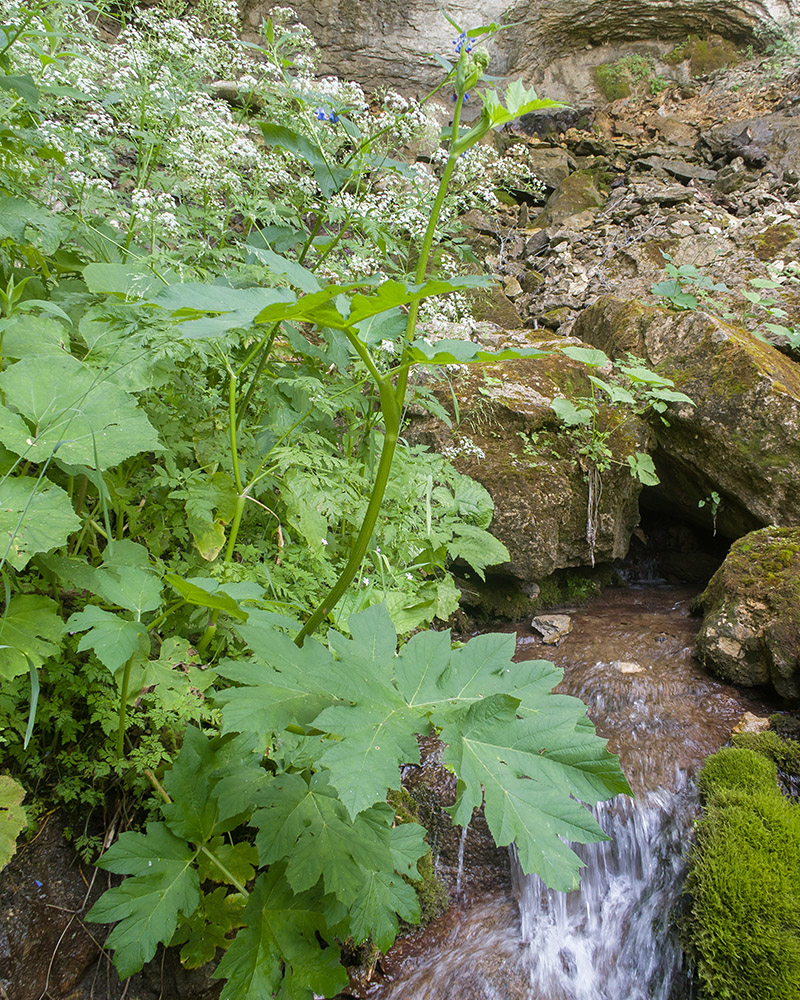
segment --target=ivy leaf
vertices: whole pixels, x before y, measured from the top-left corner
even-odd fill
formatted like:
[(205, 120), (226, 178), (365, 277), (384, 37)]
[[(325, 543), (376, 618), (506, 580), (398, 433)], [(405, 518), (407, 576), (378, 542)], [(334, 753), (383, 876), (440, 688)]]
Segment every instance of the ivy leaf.
[(383, 952), (393, 944), (398, 931), (398, 915), (410, 923), (418, 923), (420, 918), (419, 900), (414, 889), (397, 875), (374, 871), (369, 876), (350, 912), (350, 928), (356, 943), (360, 943), (370, 937)]
[(66, 629), (73, 632), (87, 632), (79, 641), (78, 651), (82, 652), (91, 648), (103, 664), (114, 673), (136, 653), (148, 654), (150, 645), (146, 629), (138, 622), (129, 620), (90, 604), (69, 618), (66, 624)]
[[(221, 994), (221, 1000), (263, 1000), (267, 997), (281, 995), (294, 1000), (313, 1000), (313, 995), (334, 996), (348, 985), (348, 976), (340, 961), (340, 950), (333, 942), (321, 909), (321, 900), (312, 892), (294, 894), (288, 885), (282, 864), (276, 864), (258, 878), (250, 894), (243, 918), (245, 925), (224, 955), (213, 976), (227, 980)], [(328, 947), (321, 947), (319, 938), (328, 943)]]
[(352, 821), (324, 772), (313, 775), (309, 782), (297, 774), (285, 773), (275, 778), (259, 796), (260, 809), (254, 813), (251, 823), (260, 829), (256, 839), (261, 864), (265, 865), (287, 859), (286, 876), (293, 890), (297, 892), (312, 888), (322, 879), (326, 893), (331, 893), (349, 907), (363, 890), (368, 868), (392, 874), (394, 869), (391, 845), (391, 827), (378, 812), (373, 818), (367, 811)]
[(16, 839), (27, 824), (27, 815), (21, 804), (26, 794), (25, 790), (18, 782), (6, 775), (0, 775), (0, 871), (7, 864), (16, 851)]
[(57, 604), (49, 598), (32, 595), (20, 595), (13, 597), (0, 621), (0, 657), (0, 677), (9, 679), (29, 671), (29, 659), (37, 669), (44, 661), (58, 652), (63, 640), (63, 622), (57, 613)]
[(5, 558), (16, 570), (22, 570), (35, 553), (48, 552), (65, 544), (70, 534), (80, 528), (82, 521), (74, 512), (72, 505), (66, 492), (46, 479), (39, 479), (29, 476), (7, 477), (0, 483), (0, 557)]
[(199, 879), (193, 864), (196, 854), (185, 842), (172, 835), (163, 823), (148, 823), (146, 834), (126, 833), (103, 856), (98, 863), (99, 867), (118, 873), (132, 873), (119, 886), (106, 891), (87, 914), (87, 920), (100, 923), (120, 921), (106, 940), (106, 946), (115, 950), (114, 963), (121, 978), (126, 978), (136, 972), (153, 957), (159, 943), (168, 944), (176, 929), (180, 915), (189, 916), (200, 902)]
[(0, 374), (0, 390), (4, 392), (5, 407), (0, 410), (0, 441), (11, 450), (33, 462), (44, 463), (54, 454), (66, 462), (103, 470), (143, 451), (162, 450), (156, 432), (132, 396), (67, 353), (47, 359), (47, 365), (35, 357), (23, 358)]

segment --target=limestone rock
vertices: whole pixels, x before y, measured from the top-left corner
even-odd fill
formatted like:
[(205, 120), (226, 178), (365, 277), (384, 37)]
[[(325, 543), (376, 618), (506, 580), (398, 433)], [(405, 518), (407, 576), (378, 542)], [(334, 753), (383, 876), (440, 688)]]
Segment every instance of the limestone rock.
[(580, 170), (571, 174), (562, 181), (548, 199), (541, 214), (537, 218), (535, 224), (542, 227), (559, 225), (567, 220), (574, 226), (576, 216), (586, 220), (586, 225), (590, 224), (595, 211), (603, 205), (605, 199), (596, 186), (593, 174), (589, 171)]
[[(462, 366), (450, 376), (460, 416), (451, 429), (427, 412), (412, 412), (407, 438), (416, 443), (423, 443), (448, 456), (458, 469), (481, 482), (494, 498), (495, 514), (490, 530), (505, 543), (511, 554), (506, 570), (521, 581), (542, 580), (557, 569), (588, 565), (591, 559), (587, 537), (588, 486), (577, 441), (557, 419), (549, 406), (555, 395), (590, 396), (587, 368), (559, 353), (541, 359), (509, 361), (480, 367)], [(623, 457), (623, 465), (614, 465), (603, 474), (595, 553), (597, 563), (625, 556), (631, 533), (639, 520), (638, 497), (642, 486), (631, 475)], [(612, 450), (619, 456), (647, 450), (648, 434), (644, 423), (635, 417), (624, 420), (603, 406), (599, 420), (610, 421)], [(450, 386), (434, 389), (441, 404), (455, 417)], [(553, 346), (526, 331), (528, 346)]]
[(783, 698), (793, 701), (800, 699), (800, 528), (781, 528), (769, 527), (752, 533), (738, 540), (698, 601), (704, 612), (703, 625), (697, 640), (698, 656), (707, 667), (728, 681), (747, 687), (770, 686)]
[(572, 631), (572, 620), (567, 614), (550, 614), (537, 616), (531, 620), (531, 628), (540, 634), (542, 642), (547, 645), (558, 645), (563, 637)]
[[(800, 368), (781, 353), (740, 328), (734, 327), (702, 312), (677, 313), (606, 295), (580, 314), (572, 333), (617, 358), (629, 351), (645, 359), (649, 366), (674, 380), (677, 388), (693, 399), (697, 406), (671, 405), (667, 425), (656, 419), (653, 426), (659, 445), (653, 457), (662, 482), (669, 484), (670, 501), (689, 519), (700, 523), (698, 503), (716, 492), (722, 498), (715, 516), (718, 530), (729, 538), (737, 538), (749, 531), (770, 524), (792, 526), (800, 524)], [(703, 523), (709, 523), (709, 503), (702, 510)]]
[(758, 733), (768, 731), (771, 724), (769, 718), (756, 715), (748, 711), (744, 713), (732, 729), (732, 734), (751, 733)]
[[(499, 33), (492, 43), (492, 73), (522, 75), (526, 82), (542, 86), (543, 93), (571, 103), (591, 86), (592, 67), (650, 44), (657, 51), (666, 51), (692, 33), (706, 35), (711, 24), (716, 32), (740, 45), (757, 40), (755, 31), (800, 13), (797, 0), (631, 0), (617, 0), (599, 5), (596, 0), (485, 0), (479, 5), (457, 0), (447, 6), (448, 14), (463, 25), (514, 22), (513, 29)], [(387, 86), (421, 96), (441, 81), (441, 71), (427, 53), (453, 54), (453, 27), (442, 17), (437, 0), (416, 0), (412, 3), (390, 0), (298, 0), (292, 6), (314, 34), (321, 48), (322, 71), (357, 80), (369, 88)], [(243, 19), (251, 39), (272, 5), (271, 0), (242, 0)]]

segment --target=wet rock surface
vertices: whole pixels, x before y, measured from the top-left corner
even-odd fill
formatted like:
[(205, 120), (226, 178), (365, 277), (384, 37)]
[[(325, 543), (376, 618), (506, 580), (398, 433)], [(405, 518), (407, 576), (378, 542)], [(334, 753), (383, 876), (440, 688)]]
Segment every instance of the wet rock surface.
[[(540, 580), (560, 568), (588, 565), (592, 558), (587, 532), (589, 488), (580, 451), (581, 441), (569, 433), (550, 407), (556, 396), (592, 396), (586, 367), (555, 350), (571, 341), (546, 341), (521, 331), (516, 342), (552, 352), (540, 359), (511, 361), (479, 367), (461, 366), (449, 385), (434, 389), (441, 404), (455, 417), (454, 392), (460, 419), (449, 427), (441, 420), (421, 410), (412, 413), (408, 439), (428, 445), (446, 455), (458, 469), (481, 482), (491, 494), (496, 507), (491, 531), (506, 544), (511, 556), (505, 570), (522, 581)], [(621, 558), (626, 554), (630, 535), (639, 520), (638, 501), (641, 486), (623, 462), (604, 473), (598, 510), (594, 554), (596, 562)], [(615, 454), (624, 455), (646, 450), (650, 431), (638, 417), (625, 419), (601, 402), (599, 420), (610, 429), (610, 445)]]
[(612, 357), (623, 357), (628, 351), (644, 358), (650, 367), (674, 380), (676, 386), (697, 404), (671, 406), (667, 424), (657, 417), (651, 423), (657, 442), (656, 465), (672, 506), (689, 518), (698, 516), (698, 503), (717, 493), (716, 527), (730, 539), (766, 524), (793, 525), (800, 519), (800, 368), (781, 353), (741, 328), (732, 326), (702, 312), (682, 314), (606, 296), (580, 314), (572, 332), (606, 351)]
[(707, 668), (730, 682), (747, 687), (768, 687), (784, 698), (796, 703), (800, 697), (800, 528), (774, 528), (770, 527), (750, 534), (738, 540), (698, 601), (704, 613), (703, 624), (697, 640), (698, 655)]

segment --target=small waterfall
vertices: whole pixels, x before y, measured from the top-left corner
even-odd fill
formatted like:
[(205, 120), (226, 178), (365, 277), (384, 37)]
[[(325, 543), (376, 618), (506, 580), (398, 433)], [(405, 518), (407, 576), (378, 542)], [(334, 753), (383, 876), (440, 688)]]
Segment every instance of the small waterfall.
[[(620, 796), (595, 808), (595, 816), (612, 840), (574, 848), (585, 862), (580, 890), (566, 894), (549, 891), (536, 876), (523, 876), (512, 853), (513, 897), (502, 892), (484, 896), (472, 907), (452, 910), (433, 932), (422, 936), (420, 948), (406, 953), (391, 982), (369, 996), (386, 1000), (688, 1000), (690, 988), (675, 927), (697, 799), (691, 779), (706, 756), (724, 744), (744, 710), (767, 715), (769, 710), (706, 675), (692, 659), (695, 624), (687, 613), (692, 593), (670, 587), (607, 591), (587, 607), (573, 611), (573, 630), (556, 648), (543, 646), (524, 623), (519, 629), (517, 659), (549, 658), (566, 671), (559, 690), (582, 698), (599, 731), (619, 755), (636, 798)], [(459, 866), (458, 888), (469, 894), (469, 866)]]
[(685, 787), (679, 791), (657, 790), (635, 800), (625, 798), (597, 806), (594, 815), (613, 840), (577, 849), (585, 863), (580, 890), (567, 894), (550, 891), (537, 876), (523, 876), (513, 857), (512, 870), (519, 901), (522, 938), (526, 946), (533, 996), (556, 996), (562, 1000), (670, 1000), (682, 974), (683, 955), (671, 920), (680, 895), (684, 868), (683, 850), (693, 811), (693, 796)]

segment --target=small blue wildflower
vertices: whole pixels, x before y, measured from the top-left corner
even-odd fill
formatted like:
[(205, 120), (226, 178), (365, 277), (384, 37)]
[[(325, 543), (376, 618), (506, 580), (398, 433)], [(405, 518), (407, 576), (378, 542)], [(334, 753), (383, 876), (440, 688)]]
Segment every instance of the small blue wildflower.
[(458, 39), (454, 39), (453, 43), (456, 53), (461, 53), (463, 47), (465, 47), (467, 54), (471, 53), (475, 39), (467, 36), (466, 32), (462, 32)]
[(335, 111), (327, 112), (319, 106), (314, 112), (315, 117), (320, 121), (329, 121), (334, 124), (339, 121), (339, 116)]
[(34, 880), (34, 884), (38, 887), (36, 888), (42, 888), (43, 884), (42, 882), (38, 880)]
[[(465, 102), (469, 100), (469, 94), (467, 91), (464, 95), (463, 99)], [(452, 100), (454, 103), (457, 99), (457, 96), (454, 92), (454, 94), (452, 94)]]

